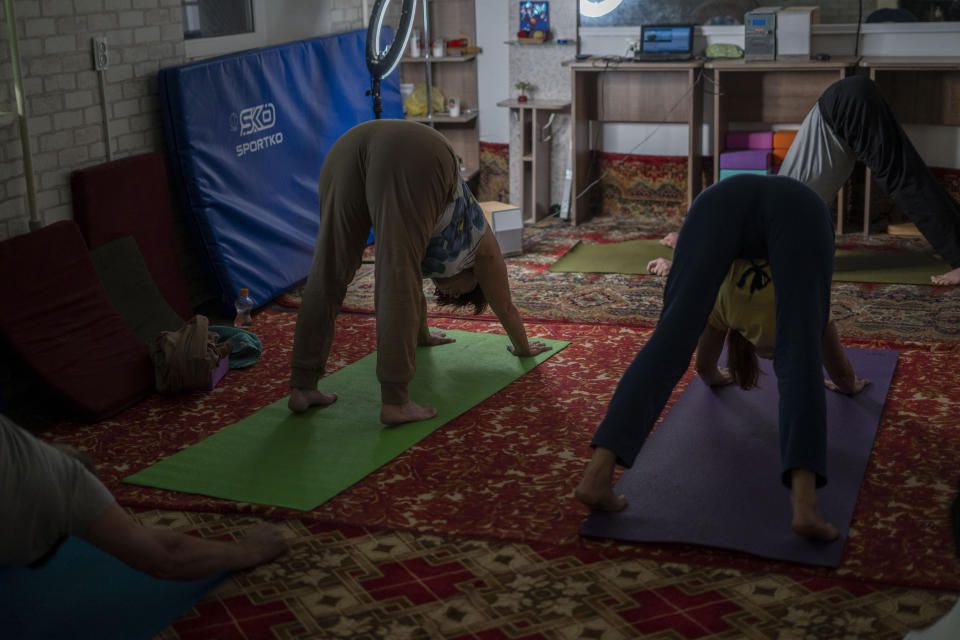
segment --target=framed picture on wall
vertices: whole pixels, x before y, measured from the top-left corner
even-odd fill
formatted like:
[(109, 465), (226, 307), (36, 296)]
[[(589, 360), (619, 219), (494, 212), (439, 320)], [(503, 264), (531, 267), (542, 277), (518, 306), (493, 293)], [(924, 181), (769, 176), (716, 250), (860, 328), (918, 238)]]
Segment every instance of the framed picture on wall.
[(526, 38), (545, 39), (549, 31), (549, 12), (548, 10), (549, 2), (545, 1), (532, 1), (524, 0), (519, 3), (520, 26), (519, 30)]

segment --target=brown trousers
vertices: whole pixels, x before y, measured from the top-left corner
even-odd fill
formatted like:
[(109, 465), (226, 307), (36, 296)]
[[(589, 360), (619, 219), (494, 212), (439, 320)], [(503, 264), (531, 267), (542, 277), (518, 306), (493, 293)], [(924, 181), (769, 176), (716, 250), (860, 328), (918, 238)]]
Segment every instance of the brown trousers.
[(320, 224), (313, 260), (304, 290), (295, 333), (290, 384), (292, 388), (315, 389), (324, 372), (334, 335), (335, 323), (348, 287), (360, 265), (371, 225), (375, 241), (375, 305), (378, 355), (377, 374), (384, 404), (403, 404), (409, 399), (407, 388), (415, 373), (415, 351), (423, 304), (421, 264), (434, 227), (446, 205), (452, 201), (458, 182), (458, 162), (445, 137), (423, 124), (401, 120), (373, 120), (354, 127), (337, 140), (324, 160), (319, 179)]

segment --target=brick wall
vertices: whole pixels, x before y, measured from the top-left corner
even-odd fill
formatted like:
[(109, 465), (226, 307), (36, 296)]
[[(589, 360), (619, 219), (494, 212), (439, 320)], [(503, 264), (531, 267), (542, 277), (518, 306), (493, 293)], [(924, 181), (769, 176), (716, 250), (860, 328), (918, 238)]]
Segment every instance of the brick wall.
[[(373, 8), (374, 0), (368, 0), (366, 4), (366, 14), (364, 14), (362, 0), (328, 0), (331, 6), (329, 21), (329, 33), (337, 33), (361, 28), (366, 26), (369, 13)], [(396, 25), (403, 5), (399, 2), (393, 2), (388, 5), (385, 21), (389, 24)], [(416, 14), (420, 15), (423, 7), (418, 3)]]
[[(361, 0), (330, 0), (331, 7), (329, 21), (330, 33), (336, 33), (361, 28), (365, 23), (365, 18), (362, 14), (362, 5)], [(374, 0), (369, 0), (368, 5), (368, 10), (373, 8)], [(393, 2), (390, 7), (396, 6), (399, 7), (401, 3)]]
[[(92, 36), (107, 37), (110, 66), (103, 76), (113, 159), (164, 149), (158, 107), (156, 79), (159, 68), (184, 62), (181, 1), (177, 0), (22, 0), (15, 2), (16, 22), (30, 129), (38, 207), (45, 224), (73, 217), (69, 183), (71, 171), (107, 161), (105, 126), (98, 73), (93, 69)], [(16, 124), (0, 124), (0, 239), (27, 232), (29, 217), (19, 132)], [(4, 18), (0, 65), (0, 103), (12, 104), (12, 72)]]

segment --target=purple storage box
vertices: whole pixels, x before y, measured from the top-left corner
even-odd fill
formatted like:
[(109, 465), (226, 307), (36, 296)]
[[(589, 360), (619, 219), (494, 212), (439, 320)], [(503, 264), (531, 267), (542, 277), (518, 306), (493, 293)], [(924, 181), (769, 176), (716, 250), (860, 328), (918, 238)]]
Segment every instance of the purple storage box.
[(766, 149), (768, 150), (773, 148), (773, 131), (728, 131), (726, 135), (726, 148), (733, 150), (760, 149)]
[(747, 169), (768, 170), (771, 165), (771, 159), (772, 155), (769, 150), (743, 150), (741, 151), (728, 151), (720, 153), (719, 166), (720, 169)]
[(210, 379), (208, 390), (214, 389), (219, 382), (225, 375), (229, 368), (229, 357), (224, 355), (220, 360), (217, 366), (211, 370)]

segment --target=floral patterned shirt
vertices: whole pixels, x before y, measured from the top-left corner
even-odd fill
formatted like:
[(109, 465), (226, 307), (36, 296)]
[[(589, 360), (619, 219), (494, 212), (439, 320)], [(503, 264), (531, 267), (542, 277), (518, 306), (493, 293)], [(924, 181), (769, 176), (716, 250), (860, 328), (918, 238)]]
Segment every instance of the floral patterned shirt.
[(460, 179), (456, 198), (446, 208), (434, 228), (424, 257), (421, 263), (421, 270), (424, 277), (442, 278), (453, 276), (473, 266), (476, 259), (476, 251), (480, 241), (487, 229), (487, 223), (482, 209), (466, 183)]

